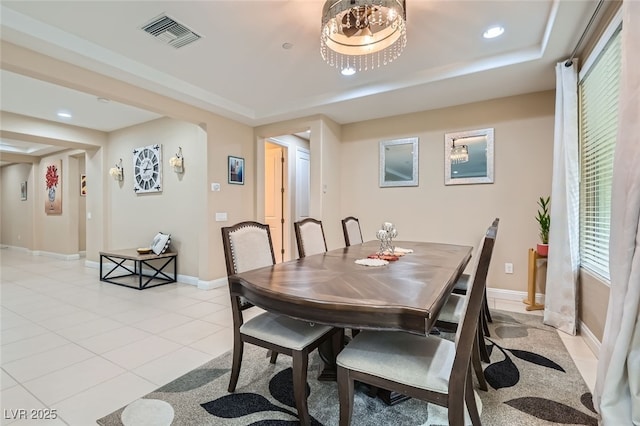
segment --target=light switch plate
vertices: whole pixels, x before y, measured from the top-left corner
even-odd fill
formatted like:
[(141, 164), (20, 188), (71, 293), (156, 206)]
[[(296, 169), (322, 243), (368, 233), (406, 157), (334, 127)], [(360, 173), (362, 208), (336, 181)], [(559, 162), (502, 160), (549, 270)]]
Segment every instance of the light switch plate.
[(215, 220), (219, 222), (222, 221), (227, 221), (227, 213), (225, 212), (216, 212), (215, 216)]

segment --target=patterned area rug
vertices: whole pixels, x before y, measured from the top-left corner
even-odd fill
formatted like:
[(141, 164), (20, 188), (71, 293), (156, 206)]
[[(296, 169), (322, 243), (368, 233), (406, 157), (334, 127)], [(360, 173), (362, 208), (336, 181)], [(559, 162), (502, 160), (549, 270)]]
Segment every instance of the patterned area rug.
[[(477, 391), (483, 406), (481, 417), (483, 424), (493, 426), (555, 425), (562, 424), (598, 426), (597, 417), (592, 405), (589, 390), (554, 329), (543, 325), (539, 316), (493, 311), (493, 322), (490, 326), (491, 336), (486, 339), (491, 355), (491, 363), (483, 365), (489, 388), (489, 392)], [(99, 420), (98, 424), (105, 426), (123, 425), (130, 426), (153, 425), (292, 425), (298, 423), (292, 390), (292, 377), (289, 357), (281, 355), (275, 365), (269, 364), (265, 350), (251, 345), (245, 345), (244, 359), (236, 392), (232, 395), (227, 392), (231, 359), (231, 353), (222, 355), (125, 407)], [(352, 424), (378, 426), (385, 425), (447, 425), (447, 409), (415, 400), (409, 400), (393, 406), (386, 406), (381, 400), (367, 396), (365, 388), (356, 386)], [(315, 381), (321, 363), (316, 351), (309, 364), (309, 409), (315, 425), (337, 425), (339, 416), (338, 396), (336, 383)]]

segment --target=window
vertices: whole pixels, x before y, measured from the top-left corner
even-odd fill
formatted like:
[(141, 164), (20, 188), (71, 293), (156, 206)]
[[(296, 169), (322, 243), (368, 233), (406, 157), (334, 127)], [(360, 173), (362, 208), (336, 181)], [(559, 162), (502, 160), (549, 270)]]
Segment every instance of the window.
[(621, 68), (621, 28), (619, 22), (614, 29), (604, 35), (600, 45), (604, 47), (591, 54), (597, 58), (587, 62), (581, 73), (579, 85), (579, 128), (581, 172), (580, 193), (580, 248), (581, 266), (609, 282), (609, 251), (610, 217), (613, 164), (613, 158), (618, 126), (618, 104)]

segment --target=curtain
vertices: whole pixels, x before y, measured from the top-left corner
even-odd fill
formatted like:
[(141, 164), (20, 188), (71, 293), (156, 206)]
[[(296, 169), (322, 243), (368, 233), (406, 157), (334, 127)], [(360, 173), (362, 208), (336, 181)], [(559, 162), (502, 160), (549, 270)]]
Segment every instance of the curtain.
[(566, 67), (564, 61), (556, 64), (556, 109), (554, 139), (554, 150), (550, 216), (549, 252), (548, 256), (544, 319), (544, 323), (555, 327), (571, 335), (576, 335), (577, 305), (577, 282), (579, 263), (579, 168), (578, 145), (578, 110), (577, 61), (575, 59), (572, 65)]
[(610, 241), (610, 266), (611, 286), (609, 303), (602, 345), (600, 350), (594, 402), (601, 415), (601, 424), (605, 426), (630, 425), (640, 425), (640, 235), (639, 231), (640, 213), (640, 60), (637, 53), (640, 48), (640, 2), (624, 0), (623, 7), (622, 55), (621, 89), (619, 103), (619, 125), (615, 151), (612, 196)]

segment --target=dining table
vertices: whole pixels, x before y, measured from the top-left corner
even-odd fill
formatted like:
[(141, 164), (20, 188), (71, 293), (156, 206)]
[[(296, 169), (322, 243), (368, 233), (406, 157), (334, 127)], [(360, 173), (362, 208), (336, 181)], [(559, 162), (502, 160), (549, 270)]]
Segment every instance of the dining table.
[[(472, 246), (434, 242), (394, 241), (397, 258), (381, 266), (366, 266), (356, 262), (378, 256), (381, 242), (374, 240), (228, 276), (231, 291), (244, 297), (253, 304), (263, 309), (313, 323), (329, 325), (345, 329), (395, 330), (424, 335), (429, 334), (435, 323), (439, 312), (471, 258)], [(335, 357), (341, 348), (334, 346), (321, 348), (325, 365), (319, 379), (335, 380)]]

